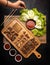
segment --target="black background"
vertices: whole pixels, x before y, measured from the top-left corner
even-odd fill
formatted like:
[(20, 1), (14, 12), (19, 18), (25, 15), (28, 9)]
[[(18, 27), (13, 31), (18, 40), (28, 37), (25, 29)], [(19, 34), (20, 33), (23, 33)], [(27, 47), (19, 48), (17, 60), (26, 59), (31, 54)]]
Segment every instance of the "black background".
[[(33, 54), (27, 59), (26, 60), (23, 56), (23, 60), (19, 63), (17, 63), (14, 59), (14, 57), (11, 57), (8, 52), (9, 51), (6, 52), (3, 48), (3, 40), (2, 42), (3, 38), (3, 35), (2, 37), (1, 31), (3, 27), (3, 26), (4, 25), (0, 26), (0, 61), (1, 65), (4, 65), (2, 64), (7, 65), (7, 64), (10, 65), (10, 64), (13, 65), (24, 64), (22, 65), (26, 64), (30, 65), (28, 64), (32, 65), (30, 64), (36, 65), (34, 64), (39, 65), (50, 65), (50, 61), (49, 63), (50, 59), (50, 52), (49, 54), (50, 50), (50, 30), (49, 32), (50, 28), (49, 25), (50, 27), (50, 22), (49, 18), (50, 20), (49, 15), (49, 4), (50, 4), (49, 0), (24, 0), (24, 2), (25, 2), (28, 9), (36, 8), (41, 12), (46, 15), (47, 19), (46, 21), (47, 23), (47, 44), (46, 45), (42, 45), (36, 50), (42, 54), (42, 58), (41, 59), (37, 59), (35, 55)], [(4, 15), (7, 15), (11, 12), (12, 8), (5, 7), (0, 5), (0, 25), (2, 23), (4, 19)], [(20, 12), (19, 14), (20, 10), (19, 8), (14, 15), (20, 15)], [(10, 0), (13, 2), (14, 1), (15, 3), (16, 0)], [(18, 50), (17, 53), (19, 53)]]

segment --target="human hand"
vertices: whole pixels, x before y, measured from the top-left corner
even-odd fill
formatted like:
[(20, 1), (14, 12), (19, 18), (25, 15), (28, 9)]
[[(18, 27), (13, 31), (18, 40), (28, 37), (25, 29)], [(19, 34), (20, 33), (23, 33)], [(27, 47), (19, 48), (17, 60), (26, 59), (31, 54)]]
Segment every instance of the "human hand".
[(18, 1), (14, 3), (13, 4), (14, 8), (26, 8), (26, 6), (24, 2), (22, 1)]

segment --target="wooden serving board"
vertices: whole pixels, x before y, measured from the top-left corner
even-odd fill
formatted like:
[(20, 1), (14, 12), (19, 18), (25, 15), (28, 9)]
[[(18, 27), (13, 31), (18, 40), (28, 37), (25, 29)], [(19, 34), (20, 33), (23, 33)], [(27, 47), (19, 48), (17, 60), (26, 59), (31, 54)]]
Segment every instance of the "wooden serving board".
[[(33, 53), (36, 55), (37, 58), (41, 58), (41, 54), (36, 51), (37, 48), (45, 41), (43, 40), (43, 42), (40, 39), (44, 39), (39, 37), (36, 37), (32, 34), (32, 32), (25, 27), (24, 23), (23, 23), (18, 19), (18, 16), (12, 16), (12, 17), (10, 17), (9, 21), (7, 23), (5, 22), (6, 16), (4, 20), (4, 27), (2, 31), (2, 33), (4, 36), (5, 37), (3, 40), (4, 43), (10, 42), (26, 58), (27, 58)], [(14, 36), (14, 35), (16, 35)], [(7, 38), (5, 39), (5, 38)], [(6, 40), (6, 39), (8, 39)], [(9, 40), (7, 41), (7, 40)], [(23, 41), (23, 40), (25, 40)], [(46, 37), (45, 37), (46, 38)], [(46, 41), (45, 42), (46, 42)]]

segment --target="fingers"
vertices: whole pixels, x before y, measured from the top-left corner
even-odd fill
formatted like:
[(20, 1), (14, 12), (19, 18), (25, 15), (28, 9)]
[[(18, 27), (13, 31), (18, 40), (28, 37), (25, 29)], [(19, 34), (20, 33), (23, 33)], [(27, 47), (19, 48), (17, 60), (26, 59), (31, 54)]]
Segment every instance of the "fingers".
[(26, 6), (24, 2), (22, 1), (20, 1), (20, 6), (26, 8)]
[(25, 8), (20, 6), (17, 8), (21, 8), (23, 9)]
[(14, 8), (26, 8), (26, 6), (24, 2), (22, 1), (18, 1), (14, 3), (13, 4)]

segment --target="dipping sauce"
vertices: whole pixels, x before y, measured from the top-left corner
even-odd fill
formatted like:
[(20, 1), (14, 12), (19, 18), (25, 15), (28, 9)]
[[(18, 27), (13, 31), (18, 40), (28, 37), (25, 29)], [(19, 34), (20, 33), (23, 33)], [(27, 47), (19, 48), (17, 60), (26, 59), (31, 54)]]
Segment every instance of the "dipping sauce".
[(7, 44), (4, 44), (4, 48), (5, 50), (9, 50), (11, 47), (9, 43), (5, 43)]
[(35, 28), (36, 22), (33, 20), (31, 19), (26, 22), (26, 26), (28, 29), (32, 29)]
[(19, 54), (18, 53), (15, 57), (15, 61), (19, 62), (22, 61), (22, 56)]
[(9, 54), (11, 56), (15, 56), (16, 54), (16, 50), (14, 49), (10, 49)]

